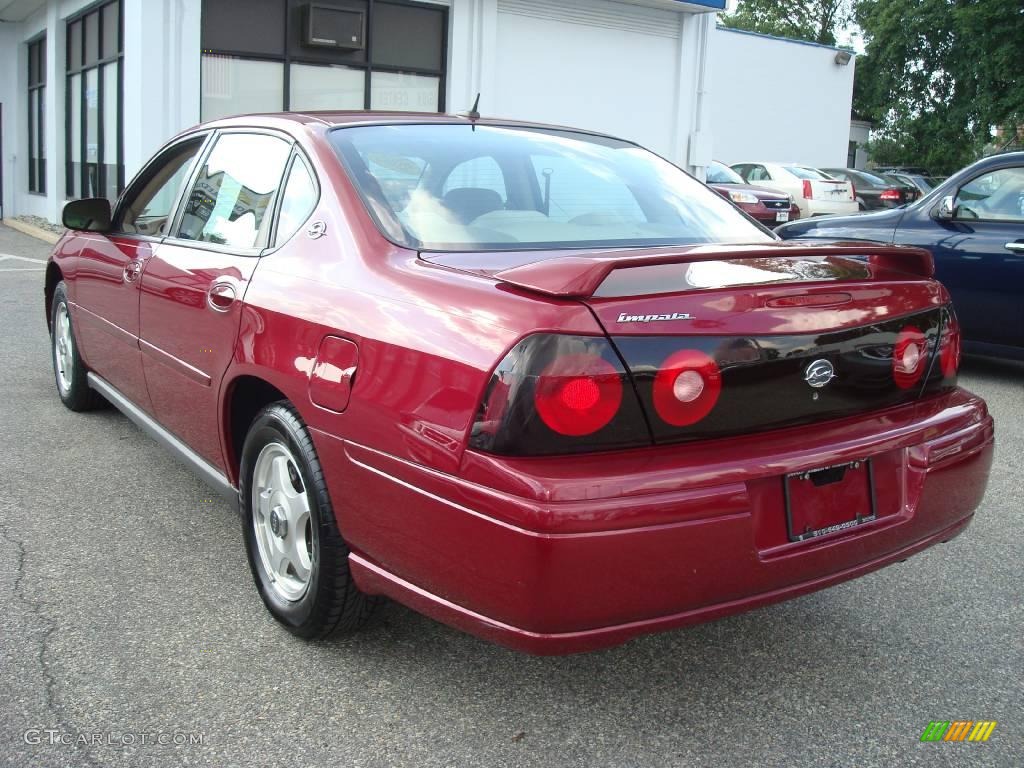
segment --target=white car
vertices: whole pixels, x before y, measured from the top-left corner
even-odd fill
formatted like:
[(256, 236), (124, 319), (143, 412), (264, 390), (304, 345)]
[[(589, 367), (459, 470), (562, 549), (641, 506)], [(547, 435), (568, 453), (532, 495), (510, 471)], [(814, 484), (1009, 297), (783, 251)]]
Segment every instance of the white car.
[(820, 215), (857, 213), (859, 209), (853, 185), (848, 181), (842, 181), (814, 168), (793, 164), (742, 162), (731, 166), (746, 182), (788, 193), (800, 209), (800, 218)]

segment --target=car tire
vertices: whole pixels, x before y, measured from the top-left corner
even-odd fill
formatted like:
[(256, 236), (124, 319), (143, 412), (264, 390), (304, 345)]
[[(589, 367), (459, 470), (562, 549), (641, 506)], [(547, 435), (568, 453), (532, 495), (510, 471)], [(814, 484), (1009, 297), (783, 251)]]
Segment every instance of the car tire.
[(348, 563), (349, 550), (338, 529), (323, 473), (308, 429), (290, 402), (280, 401), (264, 407), (251, 424), (242, 449), (239, 487), (243, 526), (249, 564), (261, 598), (272, 615), (291, 633), (307, 639), (319, 639), (338, 631), (353, 631), (366, 622), (379, 600), (360, 592), (353, 581)]
[(65, 406), (76, 413), (94, 409), (102, 405), (104, 401), (98, 393), (89, 387), (87, 376), (87, 369), (79, 351), (68, 304), (66, 284), (62, 281), (56, 285), (51, 305), (50, 329), (51, 347), (51, 356), (58, 395)]

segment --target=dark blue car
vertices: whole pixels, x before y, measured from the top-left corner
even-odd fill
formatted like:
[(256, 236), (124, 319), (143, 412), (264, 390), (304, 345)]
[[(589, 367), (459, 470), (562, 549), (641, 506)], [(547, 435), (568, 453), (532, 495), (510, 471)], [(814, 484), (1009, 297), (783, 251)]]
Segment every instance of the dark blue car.
[(926, 247), (934, 254), (937, 276), (951, 292), (960, 322), (966, 350), (994, 356), (1024, 359), (1024, 151), (988, 157), (958, 172), (914, 204), (872, 213), (799, 220), (779, 227), (774, 231), (785, 239), (866, 240)]

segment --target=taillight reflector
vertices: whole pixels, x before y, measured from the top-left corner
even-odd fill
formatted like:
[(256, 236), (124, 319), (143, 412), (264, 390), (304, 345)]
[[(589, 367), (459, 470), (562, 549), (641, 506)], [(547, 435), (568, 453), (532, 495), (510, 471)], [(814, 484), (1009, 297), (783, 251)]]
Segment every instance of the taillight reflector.
[(707, 416), (717, 403), (722, 387), (720, 370), (713, 358), (698, 350), (681, 350), (671, 355), (662, 363), (653, 383), (653, 403), (660, 418), (673, 426), (687, 426), (698, 422)]
[(890, 201), (899, 201), (901, 197), (900, 192), (896, 189), (885, 189), (880, 195), (880, 199)]
[(951, 378), (956, 375), (959, 367), (961, 355), (961, 335), (957, 319), (954, 315), (950, 314), (947, 319), (940, 344), (940, 362), (943, 378)]
[(572, 354), (559, 357), (547, 366), (537, 378), (534, 399), (537, 412), (547, 427), (562, 435), (579, 436), (592, 434), (608, 424), (616, 414), (622, 401), (622, 385), (620, 376), (613, 366), (599, 356), (584, 354)]
[(927, 366), (927, 345), (924, 333), (918, 327), (908, 325), (903, 327), (898, 336), (894, 346), (892, 363), (895, 382), (900, 389), (910, 389), (919, 382)]
[(811, 181), (805, 179), (802, 184), (803, 188), (803, 197), (806, 199), (813, 199), (813, 193)]

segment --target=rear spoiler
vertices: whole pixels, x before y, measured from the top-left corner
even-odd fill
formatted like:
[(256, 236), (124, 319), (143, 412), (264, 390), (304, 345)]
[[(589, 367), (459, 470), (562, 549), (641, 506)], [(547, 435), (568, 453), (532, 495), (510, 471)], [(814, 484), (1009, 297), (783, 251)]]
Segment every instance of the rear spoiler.
[(586, 298), (592, 296), (612, 271), (616, 269), (675, 263), (689, 263), (733, 259), (823, 256), (866, 258), (869, 263), (877, 267), (927, 278), (934, 277), (934, 261), (930, 252), (922, 248), (887, 245), (863, 242), (857, 243), (844, 242), (825, 245), (798, 241), (791, 241), (767, 246), (739, 246), (705, 245), (686, 248), (605, 251), (581, 255), (564, 255), (509, 268), (493, 273), (492, 277), (502, 283), (549, 296), (569, 298)]

